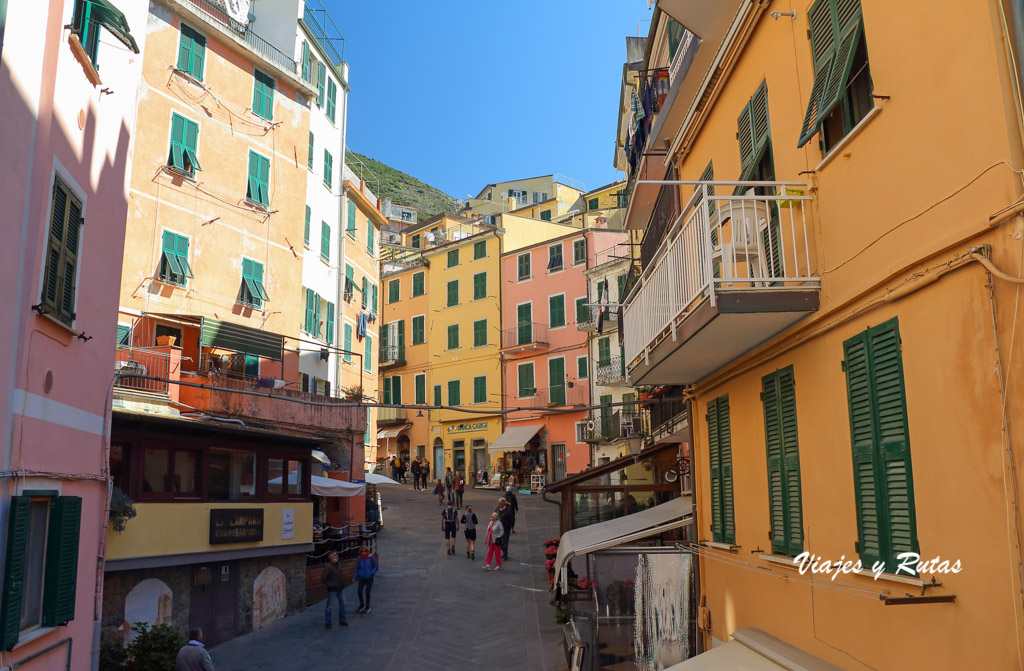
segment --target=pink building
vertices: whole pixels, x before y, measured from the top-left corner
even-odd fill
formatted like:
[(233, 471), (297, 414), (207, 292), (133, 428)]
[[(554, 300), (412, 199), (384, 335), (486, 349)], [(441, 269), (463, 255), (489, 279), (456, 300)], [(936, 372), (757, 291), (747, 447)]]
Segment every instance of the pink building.
[(0, 405), (6, 413), (0, 464), (0, 557), (5, 572), (0, 604), (0, 645), (5, 663), (24, 669), (96, 668), (103, 553), (108, 500), (107, 464), (110, 393), (113, 380), (117, 302), (128, 200), (127, 176), (131, 161), (142, 44), (148, 3), (119, 1), (127, 16), (105, 0), (40, 0), (36, 2), (0, 2), (0, 139), (9, 167), (0, 184), (4, 243), (0, 248), (0, 268), (4, 285), (0, 334)]
[[(595, 264), (595, 246), (604, 248), (625, 240), (625, 233), (596, 229), (581, 230), (502, 255), (502, 342), (505, 408), (524, 408), (507, 415), (505, 429), (523, 437), (523, 451), (504, 453), (506, 463), (518, 458), (524, 472), (533, 472), (539, 465), (549, 482), (583, 470), (591, 464), (591, 450), (578, 426), (589, 418), (591, 363), (588, 358), (588, 334), (577, 327), (577, 320), (589, 320), (586, 271)], [(565, 412), (566, 407), (580, 407), (579, 412)]]

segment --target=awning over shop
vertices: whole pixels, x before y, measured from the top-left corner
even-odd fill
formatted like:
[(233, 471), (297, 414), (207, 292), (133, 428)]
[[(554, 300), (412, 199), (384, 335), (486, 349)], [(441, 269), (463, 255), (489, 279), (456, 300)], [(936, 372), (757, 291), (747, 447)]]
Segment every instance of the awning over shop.
[(200, 344), (204, 347), (225, 349), (278, 361), (283, 361), (284, 336), (261, 330), (208, 317), (189, 315), (150, 313), (144, 312), (142, 316), (187, 326), (197, 326), (200, 330)]
[(522, 450), (525, 446), (540, 430), (544, 428), (544, 425), (528, 425), (522, 426), (510, 427), (493, 443), (488, 448), (489, 452), (496, 453)]
[(774, 671), (799, 669), (803, 671), (841, 671), (839, 667), (795, 647), (756, 628), (743, 628), (732, 633), (734, 640), (713, 648), (688, 660), (670, 667), (665, 671), (709, 671), (728, 668), (732, 671)]
[[(316, 496), (343, 497), (365, 495), (365, 485), (318, 476), (311, 476), (311, 493)], [(289, 475), (289, 485), (295, 485), (297, 478), (297, 473), (293, 470)], [(280, 484), (282, 480), (282, 475), (269, 480), (269, 484)]]
[(379, 430), (377, 436), (379, 440), (394, 438), (398, 436), (402, 431), (411, 427), (410, 423), (402, 425)]
[(690, 522), (693, 514), (692, 500), (690, 496), (684, 496), (639, 512), (614, 519), (571, 530), (562, 534), (554, 567), (559, 579), (564, 585), (567, 581), (567, 564), (573, 557), (605, 549), (683, 526)]
[(317, 450), (312, 450), (312, 455), (313, 459), (322, 464), (327, 466), (331, 466), (331, 462), (328, 456), (321, 450)]

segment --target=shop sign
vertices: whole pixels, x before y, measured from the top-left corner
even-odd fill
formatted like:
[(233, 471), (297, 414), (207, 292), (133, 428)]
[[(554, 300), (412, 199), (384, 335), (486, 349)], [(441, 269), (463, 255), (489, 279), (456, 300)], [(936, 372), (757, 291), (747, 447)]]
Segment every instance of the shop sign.
[(447, 433), (458, 433), (474, 431), (485, 431), (488, 427), (488, 422), (480, 422), (476, 423), (471, 423), (455, 424), (447, 426)]
[(294, 516), (295, 512), (294, 508), (284, 508), (282, 511), (282, 533), (281, 538), (284, 540), (294, 539)]
[(209, 541), (210, 545), (217, 544), (252, 542), (258, 542), (263, 540), (264, 510), (260, 509), (210, 509), (210, 526)]

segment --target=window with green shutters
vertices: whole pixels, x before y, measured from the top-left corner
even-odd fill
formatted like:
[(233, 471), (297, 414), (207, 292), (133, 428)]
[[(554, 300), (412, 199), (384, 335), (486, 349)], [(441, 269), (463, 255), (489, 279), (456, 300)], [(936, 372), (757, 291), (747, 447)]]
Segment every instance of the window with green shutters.
[(368, 255), (375, 256), (375, 228), (373, 223), (368, 217), (367, 222), (367, 244), (366, 248)]
[(473, 378), (474, 392), (473, 403), (487, 403), (487, 392), (486, 390), (487, 376), (477, 376)]
[(554, 296), (549, 296), (549, 324), (550, 328), (558, 328), (566, 325), (565, 304), (565, 296), (562, 294)]
[(305, 317), (303, 327), (303, 331), (312, 335), (316, 335), (315, 306), (319, 303), (319, 298), (313, 290), (308, 288), (304, 289), (305, 295)]
[(820, 131), (823, 148), (825, 153), (854, 128), (873, 107), (872, 88), (860, 0), (817, 0), (808, 10), (809, 34), (815, 75), (801, 129), (798, 147), (802, 146)]
[(343, 328), (343, 348), (345, 352), (343, 356), (344, 361), (351, 362), (353, 358), (352, 350), (353, 334), (353, 330), (352, 325), (348, 323), (344, 323)]
[(426, 404), (426, 375), (422, 373), (414, 376), (414, 400), (415, 404)]
[(412, 296), (416, 297), (424, 295), (425, 291), (425, 272), (418, 272), (413, 275), (412, 280)]
[(459, 249), (453, 249), (448, 252), (447, 257), (447, 267), (450, 268), (457, 266), (459, 263)]
[(458, 305), (459, 299), (459, 280), (452, 280), (447, 283), (447, 306), (450, 307)]
[(190, 27), (182, 23), (180, 27), (180, 37), (177, 69), (185, 72), (198, 81), (203, 81), (206, 42), (206, 38)]
[(533, 342), (532, 303), (526, 303), (517, 306), (517, 345), (524, 345)]
[(587, 304), (588, 300), (586, 297), (582, 297), (575, 300), (575, 311), (576, 315), (575, 320), (577, 324), (587, 324), (591, 322), (590, 313), (590, 309)]
[(459, 348), (459, 328), (458, 324), (454, 324), (447, 327), (447, 349), (452, 350)]
[(731, 433), (728, 394), (708, 402), (707, 407), (708, 440), (711, 489), (712, 536), (715, 542), (735, 544), (735, 525), (733, 507), (733, 486), (731, 444)]
[(402, 405), (401, 376), (384, 377), (383, 390), (383, 402), (389, 404)]
[(329, 121), (333, 124), (335, 123), (336, 109), (337, 87), (333, 79), (328, 79), (327, 84), (326, 115)]
[(333, 169), (333, 155), (325, 148), (324, 153), (323, 183), (328, 189), (332, 189)]
[(603, 337), (598, 339), (598, 366), (606, 366), (610, 365), (611, 341), (609, 337)]
[(198, 124), (175, 113), (172, 118), (169, 155), (167, 165), (188, 176), (194, 176), (195, 171), (202, 170), (197, 158)]
[(573, 242), (573, 265), (581, 264), (586, 262), (586, 239), (578, 239)]
[(587, 356), (578, 356), (577, 359), (577, 379), (585, 379), (589, 377), (588, 358)]
[(473, 299), (478, 300), (486, 298), (487, 290), (486, 286), (487, 272), (482, 272), (474, 275), (473, 280)]
[(487, 329), (488, 319), (483, 319), (474, 321), (473, 326), (473, 346), (476, 347), (487, 346)]
[(524, 281), (530, 279), (531, 275), (531, 257), (529, 253), (518, 255), (517, 260), (517, 277), (518, 281)]
[(309, 134), (308, 152), (307, 159), (307, 168), (311, 171), (313, 170), (314, 160), (314, 135), (312, 131), (310, 131)]
[(534, 369), (534, 365), (531, 361), (530, 363), (520, 364), (517, 368), (517, 394), (519, 398), (527, 398), (532, 397), (536, 394)]
[(368, 334), (364, 338), (364, 354), (363, 361), (364, 371), (371, 372), (373, 364), (373, 338)]
[(599, 198), (593, 198), (588, 201), (588, 210), (594, 210), (599, 209)]
[(355, 288), (354, 267), (350, 264), (345, 264), (344, 296), (344, 300), (351, 301), (354, 295)]
[(119, 324), (117, 327), (116, 339), (116, 343), (120, 345), (131, 345), (131, 327), (129, 326)]
[(378, 286), (376, 285), (371, 286), (372, 292), (372, 298), (371, 309), (373, 314), (378, 314)]
[(269, 181), (270, 163), (268, 159), (250, 150), (246, 198), (253, 203), (257, 203), (265, 207), (269, 207)]
[(411, 246), (414, 248), (419, 249), (421, 244), (421, 238), (419, 234), (416, 234), (412, 236), (411, 242)]
[(320, 258), (325, 262), (330, 263), (331, 232), (329, 225), (324, 221), (322, 221), (321, 234), (321, 241)]
[(242, 304), (258, 308), (262, 307), (262, 302), (270, 300), (263, 282), (263, 264), (249, 259), (243, 258), (242, 271), (242, 284), (240, 292), (240, 300)]
[(885, 562), (887, 572), (894, 572), (898, 564), (897, 555), (904, 552), (919, 552), (904, 378), (898, 320), (894, 318), (859, 334), (844, 342), (844, 366), (847, 385), (858, 531), (857, 551), (864, 566), (869, 567), (880, 561)]
[(482, 259), (486, 257), (486, 241), (479, 241), (474, 244), (474, 260)]
[(354, 200), (348, 198), (347, 219), (347, 225), (346, 232), (348, 236), (354, 239), (356, 238), (356, 211), (357, 209)]
[(187, 278), (194, 277), (188, 258), (189, 238), (168, 231), (164, 231), (162, 239), (162, 254), (158, 274), (162, 282), (179, 286), (185, 286)]
[(557, 244), (549, 246), (548, 253), (549, 260), (547, 267), (548, 272), (556, 272), (563, 269), (563, 246), (561, 242), (557, 243)]
[[(762, 158), (769, 149), (770, 141), (770, 126), (768, 110), (767, 89), (766, 81), (762, 81), (737, 119), (738, 137), (741, 161), (741, 174), (740, 181), (747, 181), (751, 179), (758, 168)], [(742, 192), (749, 188), (744, 186), (738, 186), (737, 191)]]
[(273, 101), (275, 86), (274, 78), (258, 70), (254, 70), (254, 86), (252, 107), (252, 111), (261, 117), (268, 120), (272, 120), (273, 116)]
[(540, 213), (540, 219), (543, 221), (550, 221), (552, 216), (551, 210), (545, 210)]
[[(335, 320), (335, 304), (331, 302), (326, 302), (327, 313), (325, 335), (325, 341), (329, 344), (334, 344)], [(345, 348), (351, 350), (351, 346)]]
[(303, 52), (301, 64), (301, 70), (302, 78), (309, 83), (311, 80), (311, 53), (309, 43), (304, 40), (302, 44), (303, 48)]
[(361, 282), (361, 308), (365, 310), (368, 305), (370, 297), (368, 279), (364, 276)]
[(311, 209), (309, 205), (306, 205), (305, 210), (304, 244), (304, 247), (308, 249), (310, 247), (311, 219)]
[(453, 406), (457, 406), (461, 405), (461, 385), (460, 380), (453, 380), (448, 382), (448, 405)]
[(794, 374), (790, 366), (763, 377), (761, 397), (764, 413), (768, 478), (769, 510), (771, 529), (772, 552), (794, 557), (803, 552), (802, 505)]
[(388, 287), (388, 303), (397, 303), (400, 299), (400, 283), (399, 279), (394, 279), (389, 282)]
[(548, 360), (549, 403), (560, 406), (564, 406), (566, 402), (565, 369), (565, 362), (564, 357), (556, 357)]
[(433, 404), (436, 406), (442, 406), (442, 385), (438, 384), (433, 386), (433, 397), (434, 399)]
[(421, 315), (412, 318), (412, 345), (425, 344), (425, 316)]

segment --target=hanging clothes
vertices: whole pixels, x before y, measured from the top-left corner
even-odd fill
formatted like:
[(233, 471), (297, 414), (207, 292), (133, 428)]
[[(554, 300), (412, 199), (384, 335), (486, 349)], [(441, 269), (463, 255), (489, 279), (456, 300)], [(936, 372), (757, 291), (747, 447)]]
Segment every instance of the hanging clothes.
[(367, 331), (367, 320), (368, 320), (366, 312), (360, 311), (357, 327), (357, 335), (360, 340), (366, 335)]

